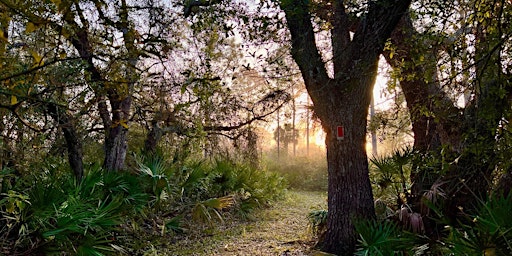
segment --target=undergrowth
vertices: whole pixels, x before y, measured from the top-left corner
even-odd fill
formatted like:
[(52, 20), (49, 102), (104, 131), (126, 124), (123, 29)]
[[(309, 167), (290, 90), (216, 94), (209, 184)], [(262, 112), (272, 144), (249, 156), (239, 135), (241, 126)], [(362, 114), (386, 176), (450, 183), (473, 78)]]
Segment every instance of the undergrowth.
[(327, 187), (328, 183), (327, 179), (327, 163), (324, 156), (308, 157), (288, 157), (284, 156), (280, 158), (268, 158), (266, 161), (268, 168), (274, 172), (283, 176), (288, 183), (290, 188), (295, 189), (309, 191), (327, 191)]
[[(151, 156), (137, 157), (135, 166), (126, 171), (106, 172), (96, 165), (87, 166), (83, 179), (77, 182), (65, 165), (49, 160), (37, 169), (26, 171), (31, 175), (19, 175), (8, 169), (3, 169), (0, 173), (0, 254), (11, 255), (43, 254), (76, 255), (116, 255), (144, 253), (151, 245), (147, 238), (158, 236), (171, 237), (176, 234), (205, 225), (212, 226), (222, 221), (226, 214), (241, 217), (248, 217), (255, 208), (266, 206), (282, 196), (286, 185), (282, 177), (267, 171), (255, 169), (234, 160), (221, 157), (212, 161), (200, 160), (190, 160), (180, 164), (168, 160), (160, 154)], [(193, 222), (184, 221), (192, 218)]]

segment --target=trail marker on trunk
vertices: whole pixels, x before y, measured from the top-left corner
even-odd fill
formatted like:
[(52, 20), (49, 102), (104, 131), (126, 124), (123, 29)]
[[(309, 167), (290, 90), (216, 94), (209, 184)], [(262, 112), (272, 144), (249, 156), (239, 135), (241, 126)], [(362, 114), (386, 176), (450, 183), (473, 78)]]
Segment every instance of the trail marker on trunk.
[(343, 126), (337, 126), (337, 139), (339, 140), (343, 140), (344, 138), (344, 130)]

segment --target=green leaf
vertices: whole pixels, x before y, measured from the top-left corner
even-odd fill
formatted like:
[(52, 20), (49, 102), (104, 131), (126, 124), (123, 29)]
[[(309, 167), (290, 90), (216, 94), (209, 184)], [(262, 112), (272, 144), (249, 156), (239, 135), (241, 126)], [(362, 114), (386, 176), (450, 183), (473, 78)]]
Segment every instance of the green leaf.
[(26, 34), (34, 32), (37, 28), (35, 24), (31, 22), (27, 22), (25, 29), (25, 33), (28, 33)]
[(32, 58), (33, 56), (34, 62), (34, 67), (43, 66), (44, 64), (43, 57), (39, 55), (36, 51), (30, 51)]
[(57, 6), (59, 6), (61, 4), (61, 0), (51, 0), (51, 2), (52, 2)]
[(119, 124), (126, 129), (130, 128), (129, 127), (125, 120), (121, 120), (120, 119)]
[(0, 30), (0, 41), (7, 42), (8, 42), (8, 39), (6, 38), (4, 33), (3, 30)]

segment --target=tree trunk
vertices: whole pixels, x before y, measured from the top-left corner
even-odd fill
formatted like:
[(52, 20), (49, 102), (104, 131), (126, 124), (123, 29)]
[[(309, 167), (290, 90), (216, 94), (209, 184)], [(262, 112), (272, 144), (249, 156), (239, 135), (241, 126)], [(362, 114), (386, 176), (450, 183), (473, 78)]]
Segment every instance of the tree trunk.
[(125, 81), (121, 86), (114, 89), (108, 90), (108, 97), (110, 102), (112, 115), (111, 124), (106, 130), (105, 151), (105, 158), (103, 166), (107, 171), (120, 170), (124, 169), (124, 164), (128, 147), (127, 134), (128, 136), (128, 123), (130, 119), (130, 111), (132, 100), (132, 96), (134, 89), (134, 85), (139, 78), (136, 67), (139, 57), (139, 51), (135, 45), (135, 39), (137, 31), (130, 24), (128, 12), (128, 6), (125, 0), (121, 0), (121, 6), (119, 10), (119, 15), (120, 19), (118, 29), (122, 30), (124, 46), (127, 52), (126, 60), (124, 68), (125, 73), (123, 77)]
[(121, 101), (115, 100), (120, 96), (117, 95), (113, 96), (109, 96), (112, 109), (112, 124), (108, 127), (106, 127), (105, 154), (105, 160), (104, 158), (103, 168), (108, 171), (121, 170), (124, 168), (124, 163), (128, 147), (127, 139), (128, 131), (128, 124), (131, 102), (131, 97), (127, 96)]
[[(291, 1), (280, 1), (280, 6), (285, 13), (288, 27), (290, 31), (292, 44), (292, 55), (299, 67), (307, 90), (313, 102), (315, 112), (321, 121), (326, 137), (329, 182), (328, 189), (328, 223), (325, 238), (321, 245), (324, 251), (341, 255), (353, 255), (357, 239), (353, 223), (355, 219), (370, 219), (375, 217), (372, 192), (368, 174), (368, 165), (365, 147), (366, 141), (366, 124), (371, 95), (377, 72), (377, 64), (385, 42), (409, 5), (411, 1), (378, 1), (370, 2), (364, 19), (351, 37), (349, 29), (348, 18), (343, 1), (334, 1), (331, 36), (334, 76), (330, 78), (316, 44), (309, 4), (305, 1), (299, 0)], [(337, 126), (344, 126), (345, 132), (343, 140), (338, 140), (336, 134)]]
[[(457, 214), (465, 214), (475, 210), (475, 198), (486, 199), (491, 182), (490, 178), (496, 165), (496, 132), (499, 127), (499, 122), (509, 107), (510, 103), (505, 96), (496, 93), (504, 88), (497, 79), (501, 76), (502, 68), (498, 50), (494, 49), (495, 45), (493, 41), (488, 39), (489, 32), (494, 30), (481, 29), (480, 23), (476, 29), (475, 66), (477, 78), (475, 82), (474, 97), (465, 109), (464, 115), (444, 94), (436, 80), (429, 78), (436, 75), (436, 55), (440, 49), (433, 49), (430, 44), (415, 31), (409, 18), (404, 18), (401, 22), (399, 28), (392, 35), (392, 42), (396, 48), (393, 57), (387, 54), (386, 58), (392, 67), (400, 69), (402, 77), (410, 78), (399, 81), (406, 98), (415, 136), (414, 148), (422, 152), (435, 151), (439, 143), (450, 147), (454, 154), (444, 160), (451, 163), (448, 173), (442, 177), (446, 185), (442, 187), (448, 194), (447, 206), (443, 211), (454, 219)], [(421, 180), (425, 173), (416, 173), (412, 172), (411, 177), (413, 194), (419, 195), (425, 190), (430, 189), (429, 184), (438, 178), (435, 177), (428, 182)], [(498, 18), (490, 18), (487, 22), (498, 21)], [(505, 88), (506, 95), (510, 93), (510, 88)], [(439, 138), (426, 136), (433, 133)], [(484, 6), (491, 8), (496, 5), (490, 4)], [(491, 9), (488, 13), (500, 13)], [(431, 118), (423, 113), (427, 113), (436, 118)], [(407, 65), (401, 65), (402, 60)]]
[[(439, 177), (428, 168), (423, 168), (421, 156), (437, 151), (441, 145), (440, 133), (445, 134), (447, 132), (440, 132), (442, 128), (447, 126), (438, 125), (442, 115), (436, 105), (442, 105), (446, 108), (453, 105), (451, 101), (441, 102), (446, 98), (440, 88), (436, 77), (437, 71), (436, 61), (437, 57), (437, 51), (427, 47), (428, 43), (421, 39), (421, 35), (414, 29), (410, 15), (405, 15), (391, 35), (392, 50), (388, 49), (383, 55), (390, 66), (400, 74), (400, 85), (405, 97), (414, 136), (413, 150), (420, 154), (414, 159), (410, 178), (412, 186), (406, 202), (414, 212), (422, 212), (423, 206), (422, 194), (429, 189)], [(428, 234), (434, 233), (436, 224), (425, 218), (425, 226)]]
[(52, 103), (48, 103), (47, 107), (49, 115), (59, 124), (59, 128), (62, 130), (66, 143), (67, 147), (68, 157), (69, 163), (75, 177), (79, 181), (83, 178), (83, 159), (82, 142), (72, 121), (71, 115), (62, 108), (57, 105)]
[(509, 168), (507, 171), (507, 172), (502, 175), (499, 180), (497, 186), (496, 190), (497, 194), (503, 196), (503, 197), (507, 197), (510, 195), (512, 188), (512, 172)]
[[(406, 15), (401, 20), (391, 36), (391, 42), (395, 48), (392, 50), (387, 50), (384, 54), (385, 59), (392, 68), (400, 72), (401, 76), (400, 85), (404, 93), (412, 125), (412, 129), (414, 136), (414, 149), (420, 152), (424, 153), (431, 149), (435, 149), (440, 146), (439, 136), (436, 130), (436, 125), (432, 113), (434, 105), (434, 98), (432, 94), (438, 90), (436, 75), (436, 52), (431, 51), (427, 52), (421, 50), (424, 43), (419, 41), (420, 37), (413, 27), (410, 17)], [(427, 56), (429, 61), (418, 63), (421, 56)], [(431, 74), (429, 78), (424, 78), (425, 74)]]
[[(340, 109), (330, 106), (318, 104), (315, 108), (327, 108), (331, 110), (330, 115), (322, 120), (322, 124), (326, 133), (328, 172), (329, 181), (328, 188), (328, 224), (325, 239), (322, 243), (323, 250), (340, 255), (351, 255), (355, 248), (357, 234), (353, 226), (354, 221), (374, 218), (373, 196), (368, 173), (368, 164), (366, 150), (366, 124), (370, 99), (367, 92), (357, 90), (343, 97), (338, 97), (336, 106), (346, 106)], [(359, 81), (350, 81), (355, 87), (372, 89), (373, 79), (363, 86)], [(343, 126), (344, 136), (342, 140), (338, 140), (336, 132), (338, 126)], [(337, 98), (332, 96), (331, 100)]]
[(152, 153), (156, 152), (157, 146), (163, 135), (163, 132), (158, 123), (158, 121), (154, 120), (151, 123), (151, 128), (147, 136), (146, 137), (144, 144), (144, 152), (148, 154), (152, 154)]

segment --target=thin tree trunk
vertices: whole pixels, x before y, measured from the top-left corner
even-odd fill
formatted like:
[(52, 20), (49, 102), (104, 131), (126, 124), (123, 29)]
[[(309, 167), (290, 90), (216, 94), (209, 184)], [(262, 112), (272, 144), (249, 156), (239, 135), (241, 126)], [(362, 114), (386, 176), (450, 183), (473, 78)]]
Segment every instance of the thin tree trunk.
[(79, 181), (83, 178), (83, 158), (82, 141), (77, 132), (72, 120), (74, 120), (69, 113), (68, 113), (62, 108), (56, 105), (57, 104), (48, 103), (47, 108), (50, 115), (58, 124), (63, 133), (66, 142), (68, 155), (68, 160), (71, 168), (76, 179)]
[(151, 129), (148, 134), (145, 140), (144, 145), (144, 152), (151, 154), (155, 152), (156, 152), (157, 146), (162, 137), (163, 133), (162, 129), (158, 126), (158, 121), (154, 120), (152, 123)]

